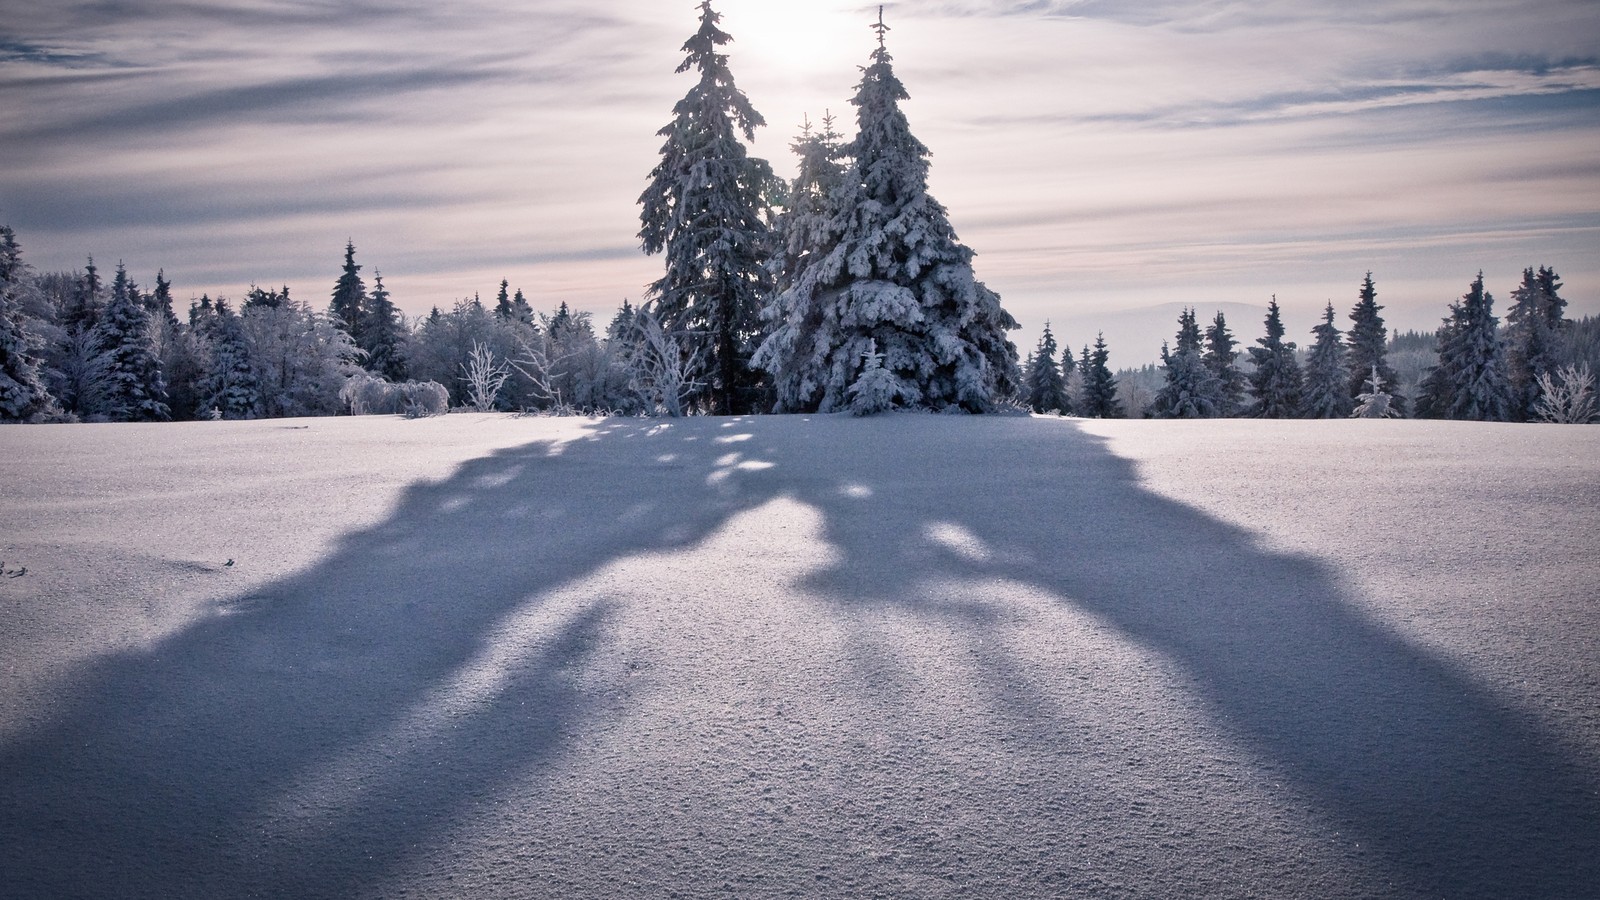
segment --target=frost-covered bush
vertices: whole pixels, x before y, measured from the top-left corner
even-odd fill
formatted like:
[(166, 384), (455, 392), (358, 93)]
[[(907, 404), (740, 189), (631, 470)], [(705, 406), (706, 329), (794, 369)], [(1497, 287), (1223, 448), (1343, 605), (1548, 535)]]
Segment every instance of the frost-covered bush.
[(444, 386), (436, 382), (407, 382), (395, 384), (375, 375), (363, 373), (350, 378), (340, 392), (340, 399), (347, 407), (352, 415), (405, 415), (408, 419), (445, 414), (449, 408), (449, 395)]
[(1585, 362), (1577, 366), (1566, 366), (1553, 376), (1550, 372), (1540, 373), (1536, 380), (1540, 398), (1532, 410), (1539, 420), (1559, 424), (1587, 424), (1595, 418), (1597, 409), (1593, 374)]
[(1368, 389), (1356, 398), (1356, 405), (1350, 416), (1356, 418), (1372, 418), (1376, 419), (1401, 417), (1401, 412), (1394, 406), (1392, 395), (1381, 389), (1382, 377), (1379, 367), (1375, 365), (1367, 385)]

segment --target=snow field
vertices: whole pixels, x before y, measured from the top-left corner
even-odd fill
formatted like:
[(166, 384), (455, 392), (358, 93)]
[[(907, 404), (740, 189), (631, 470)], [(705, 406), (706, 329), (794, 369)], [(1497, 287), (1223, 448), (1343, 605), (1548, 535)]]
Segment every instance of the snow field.
[(1600, 706), (1594, 534), (1600, 533), (1600, 429), (1403, 422), (1109, 422), (906, 414), (862, 420), (834, 416), (602, 421), (471, 416), (3, 429), (0, 444), (9, 469), (0, 555), (29, 574), (0, 582), (0, 895), (19, 896), (997, 896), (1583, 896), (1600, 875)]

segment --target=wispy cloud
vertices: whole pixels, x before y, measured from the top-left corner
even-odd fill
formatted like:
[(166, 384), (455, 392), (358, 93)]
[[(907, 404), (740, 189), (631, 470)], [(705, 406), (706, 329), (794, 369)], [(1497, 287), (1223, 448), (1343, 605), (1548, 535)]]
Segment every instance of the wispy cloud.
[[(979, 273), (1030, 327), (1073, 308), (1172, 300), (1250, 300), (1263, 291), (1310, 298), (1373, 267), (1419, 294), (1390, 293), (1392, 304), (1437, 304), (1460, 289), (1406, 273), (1499, 272), (1509, 279), (1525, 264), (1556, 263), (1577, 306), (1600, 306), (1600, 179), (1592, 148), (1600, 143), (1600, 9), (1590, 0), (1389, 0), (1382, 2), (1171, 0), (937, 0), (889, 4), (890, 46), (909, 91), (913, 129), (934, 151), (933, 188), (978, 256)], [(123, 259), (146, 280), (160, 266), (185, 290), (236, 293), (249, 282), (293, 282), (302, 297), (326, 294), (348, 237), (413, 313), (510, 279), (544, 304), (564, 299), (598, 311), (639, 293), (658, 265), (636, 253), (637, 199), (660, 142), (655, 135), (689, 81), (671, 73), (694, 23), (693, 2), (555, 0), (337, 3), (315, 0), (0, 2), (0, 220), (16, 226), (35, 264), (70, 267), (87, 255)], [(876, 5), (849, 0), (720, 0), (734, 75), (769, 121), (755, 149), (788, 172), (788, 144), (801, 119), (830, 109), (853, 130), (850, 95), (871, 47)]]

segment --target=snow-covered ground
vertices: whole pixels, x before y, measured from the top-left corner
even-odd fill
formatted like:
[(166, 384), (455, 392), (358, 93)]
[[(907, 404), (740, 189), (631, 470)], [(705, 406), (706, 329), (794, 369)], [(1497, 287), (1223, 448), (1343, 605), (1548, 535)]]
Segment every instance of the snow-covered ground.
[(923, 415), (600, 421), (457, 415), (418, 422), (384, 418), (0, 428), (0, 560), (0, 618), (0, 897), (237, 897), (1594, 897), (1600, 872), (1600, 428), (1400, 422), (1113, 422)]

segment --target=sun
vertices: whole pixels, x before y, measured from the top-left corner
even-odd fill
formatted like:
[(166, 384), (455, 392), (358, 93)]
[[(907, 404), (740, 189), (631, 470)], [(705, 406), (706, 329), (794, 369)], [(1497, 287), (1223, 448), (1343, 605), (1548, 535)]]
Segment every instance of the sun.
[(832, 74), (853, 59), (864, 58), (870, 50), (870, 33), (857, 5), (837, 2), (795, 2), (787, 0), (725, 0), (716, 7), (722, 15), (721, 27), (735, 39), (728, 51), (738, 72), (761, 71), (771, 76), (793, 81), (805, 81)]

